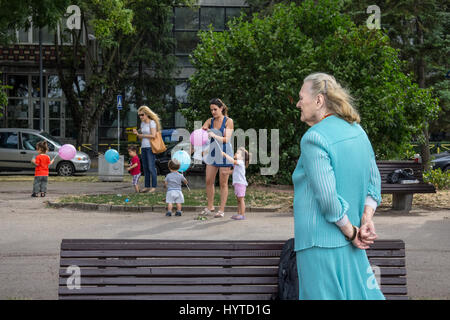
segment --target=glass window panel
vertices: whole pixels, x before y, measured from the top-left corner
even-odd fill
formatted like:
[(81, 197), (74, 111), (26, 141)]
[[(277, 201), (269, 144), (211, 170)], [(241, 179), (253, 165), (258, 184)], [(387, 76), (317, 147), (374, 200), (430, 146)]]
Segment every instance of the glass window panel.
[[(55, 31), (53, 30), (49, 30), (49, 28), (48, 27), (44, 27), (43, 29), (42, 27), (42, 43), (54, 43)], [(33, 43), (39, 43), (39, 28), (33, 28)]]
[(77, 137), (75, 131), (74, 125), (72, 120), (66, 120), (65, 123), (65, 137), (67, 138), (71, 138), (76, 139)]
[(19, 119), (11, 118), (13, 119), (8, 119), (7, 123), (7, 127), (12, 128), (29, 128), (28, 120), (23, 119)]
[(177, 56), (177, 66), (186, 67), (192, 66), (192, 65), (190, 61), (189, 56), (185, 55), (187, 56)]
[[(40, 87), (39, 76), (33, 76), (31, 77), (32, 83), (32, 97), (40, 97)], [(43, 78), (43, 97), (46, 97), (46, 79), (44, 75)]]
[(8, 118), (21, 119), (28, 119), (28, 99), (9, 99), (7, 108)]
[(34, 119), (33, 122), (33, 129), (38, 130), (40, 130), (40, 120), (38, 119)]
[(49, 110), (49, 118), (60, 118), (61, 114), (61, 102), (59, 101), (50, 101), (48, 102)]
[(59, 81), (59, 77), (55, 75), (50, 75), (52, 76), (48, 76), (48, 97), (51, 98), (61, 98), (62, 96), (62, 90)]
[(197, 45), (199, 41), (198, 36), (197, 38), (196, 32), (175, 32), (176, 46), (176, 54), (188, 54), (192, 52), (193, 50)]
[(28, 30), (20, 29), (18, 32), (18, 39), (19, 43), (28, 43), (29, 41), (28, 36), (29, 32)]
[(190, 30), (198, 30), (199, 28), (199, 10), (197, 9), (193, 9), (185, 7), (176, 7), (175, 10), (175, 29)]
[(182, 103), (186, 103), (188, 94), (187, 91), (187, 83), (185, 82), (181, 83), (179, 83), (175, 88), (175, 95), (177, 100)]
[(239, 17), (241, 13), (242, 8), (226, 8), (226, 21), (227, 23), (231, 20), (236, 17)]
[(59, 137), (61, 135), (60, 132), (60, 120), (49, 120), (49, 130), (48, 130), (51, 136)]
[(9, 97), (27, 97), (29, 96), (28, 83), (28, 76), (24, 75), (11, 75), (9, 76), (8, 77), (8, 85), (12, 87), (12, 89), (9, 89), (8, 93)]
[(32, 150), (32, 151), (36, 150), (36, 144), (44, 139), (42, 139), (42, 138), (33, 134), (27, 133), (22, 133), (22, 149), (28, 150)]
[[(33, 118), (38, 118), (38, 122), (39, 121), (40, 115), (40, 101), (38, 100), (34, 100), (33, 103)], [(43, 101), (44, 113), (44, 119), (45, 117), (45, 101)], [(39, 130), (39, 125), (38, 128)]]
[(18, 147), (18, 136), (17, 132), (0, 132), (0, 148), (15, 149), (19, 148)]
[(63, 43), (72, 43), (72, 36), (71, 32), (67, 27), (67, 18), (63, 17), (60, 25), (61, 35), (61, 39)]
[[(78, 85), (80, 89), (80, 92), (83, 92), (85, 90), (86, 84), (85, 80), (83, 75), (78, 75), (77, 77)], [(73, 84), (73, 89), (74, 87), (75, 92), (78, 92), (78, 90), (75, 84)]]
[(215, 30), (224, 30), (225, 16), (225, 9), (223, 8), (202, 8), (200, 9), (201, 17), (201, 28), (206, 30), (211, 23), (214, 29)]

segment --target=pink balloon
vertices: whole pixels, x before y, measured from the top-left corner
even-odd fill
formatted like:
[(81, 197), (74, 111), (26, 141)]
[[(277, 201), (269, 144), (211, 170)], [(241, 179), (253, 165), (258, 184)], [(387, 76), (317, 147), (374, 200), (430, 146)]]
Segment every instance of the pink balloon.
[(75, 147), (73, 145), (69, 144), (65, 144), (58, 150), (58, 154), (62, 159), (67, 160), (71, 160), (75, 157), (76, 153), (77, 152)]
[(205, 144), (208, 140), (208, 134), (206, 130), (200, 129), (196, 129), (198, 130), (195, 130), (191, 133), (190, 138), (191, 144), (195, 146), (201, 146)]

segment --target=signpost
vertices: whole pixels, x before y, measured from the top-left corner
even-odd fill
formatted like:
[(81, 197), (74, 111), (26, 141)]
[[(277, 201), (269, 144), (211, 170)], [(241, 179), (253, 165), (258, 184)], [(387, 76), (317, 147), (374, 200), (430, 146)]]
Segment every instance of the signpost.
[(120, 134), (120, 110), (122, 110), (122, 95), (117, 95), (117, 103), (118, 121), (118, 142), (117, 151), (120, 153)]

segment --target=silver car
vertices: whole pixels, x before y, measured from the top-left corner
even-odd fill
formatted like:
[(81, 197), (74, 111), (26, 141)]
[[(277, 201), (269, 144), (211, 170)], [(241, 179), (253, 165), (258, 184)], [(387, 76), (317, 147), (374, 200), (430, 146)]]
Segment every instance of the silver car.
[(34, 170), (35, 166), (30, 161), (37, 155), (36, 146), (38, 142), (43, 140), (47, 141), (49, 149), (48, 154), (52, 160), (56, 156), (54, 163), (49, 167), (50, 171), (55, 171), (62, 176), (70, 176), (77, 172), (85, 172), (90, 169), (91, 161), (88, 155), (78, 150), (73, 160), (64, 160), (58, 156), (58, 151), (62, 144), (55, 138), (43, 131), (39, 131), (31, 129), (11, 128), (0, 128), (0, 171), (11, 171)]

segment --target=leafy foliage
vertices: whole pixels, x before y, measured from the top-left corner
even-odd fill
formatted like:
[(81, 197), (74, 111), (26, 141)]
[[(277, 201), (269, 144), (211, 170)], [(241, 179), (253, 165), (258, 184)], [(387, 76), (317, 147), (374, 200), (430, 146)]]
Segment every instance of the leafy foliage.
[(437, 189), (441, 190), (445, 190), (450, 188), (450, 170), (442, 171), (441, 168), (437, 168), (437, 169), (425, 171), (423, 174), (424, 182), (430, 183), (434, 185)]
[[(308, 74), (318, 71), (330, 73), (350, 91), (356, 99), (355, 105), (361, 114), (362, 123), (372, 142), (377, 155), (381, 159), (401, 157), (408, 148), (411, 137), (426, 121), (435, 117), (438, 111), (437, 100), (433, 98), (429, 90), (421, 89), (401, 69), (403, 63), (398, 57), (398, 51), (389, 46), (389, 38), (378, 31), (356, 26), (347, 15), (341, 13), (342, 7), (339, 2), (326, 0), (320, 1), (305, 0), (299, 7), (293, 3), (276, 5), (270, 15), (262, 17), (256, 14), (251, 19), (241, 17), (230, 24), (228, 32), (216, 33), (211, 30), (200, 33), (201, 42), (193, 53), (192, 62), (197, 71), (190, 79), (189, 97), (191, 106), (182, 111), (192, 125), (193, 120), (204, 120), (210, 116), (208, 102), (213, 97), (221, 97), (228, 106), (236, 128), (248, 129), (271, 128), (280, 129), (280, 172), (271, 179), (277, 182), (291, 183), (290, 175), (300, 154), (299, 141), (308, 127), (300, 121), (300, 114), (295, 105), (303, 80)], [(249, 170), (256, 172), (259, 166), (251, 166)]]
[(7, 104), (7, 96), (5, 90), (8, 87), (3, 85), (2, 86), (2, 82), (0, 79), (0, 119), (3, 115), (2, 110)]

